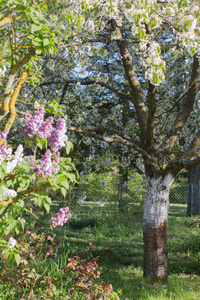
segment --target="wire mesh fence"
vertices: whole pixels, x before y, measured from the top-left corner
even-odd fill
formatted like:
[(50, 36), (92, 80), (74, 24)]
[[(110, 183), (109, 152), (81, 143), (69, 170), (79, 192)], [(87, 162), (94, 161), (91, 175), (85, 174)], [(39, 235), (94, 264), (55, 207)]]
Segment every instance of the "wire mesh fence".
[[(120, 184), (116, 181), (106, 186), (91, 184), (87, 186), (80, 186), (69, 190), (65, 199), (61, 197), (56, 201), (57, 205), (62, 205), (64, 206), (69, 205), (73, 215), (80, 219), (91, 219), (97, 217), (112, 217), (116, 220), (118, 215), (124, 216), (123, 218), (129, 219), (133, 218), (137, 215), (142, 215), (144, 202), (146, 191), (144, 183), (136, 184), (133, 183), (129, 184)], [(177, 216), (192, 216), (200, 213), (200, 185), (188, 184), (174, 184), (171, 188), (169, 197), (170, 203), (170, 213)]]

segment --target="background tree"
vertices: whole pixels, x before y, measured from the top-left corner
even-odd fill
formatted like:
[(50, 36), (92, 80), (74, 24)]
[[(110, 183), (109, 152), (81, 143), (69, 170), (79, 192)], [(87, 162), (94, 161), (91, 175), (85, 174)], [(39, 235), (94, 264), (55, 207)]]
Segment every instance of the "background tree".
[[(145, 168), (147, 193), (144, 206), (143, 223), (144, 245), (144, 275), (152, 278), (167, 279), (167, 253), (166, 249), (169, 199), (169, 193), (170, 187), (179, 172), (186, 168), (190, 168), (200, 163), (199, 151), (200, 135), (197, 124), (199, 119), (199, 103), (198, 99), (199, 87), (199, 1), (167, 1), (153, 1), (123, 1), (102, 2), (98, 7), (96, 2), (81, 2), (85, 9), (83, 25), (80, 34), (72, 35), (66, 45), (65, 56), (60, 63), (54, 56), (50, 61), (56, 64), (49, 79), (45, 76), (44, 81), (41, 85), (43, 90), (51, 98), (60, 96), (62, 104), (67, 106), (65, 112), (70, 123), (77, 126), (68, 126), (69, 131), (80, 133), (90, 136), (92, 142), (97, 139), (103, 142), (121, 144), (131, 154), (138, 152), (142, 156)], [(103, 115), (101, 108), (106, 107), (110, 114)], [(76, 10), (81, 8), (77, 5)], [(127, 120), (123, 122), (125, 116)]]

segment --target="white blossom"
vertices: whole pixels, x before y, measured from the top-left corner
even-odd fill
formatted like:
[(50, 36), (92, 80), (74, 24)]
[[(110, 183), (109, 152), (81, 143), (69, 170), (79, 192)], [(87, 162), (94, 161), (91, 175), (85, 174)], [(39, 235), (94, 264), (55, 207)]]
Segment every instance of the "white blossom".
[(16, 150), (14, 156), (12, 160), (7, 162), (7, 166), (6, 171), (7, 173), (11, 173), (14, 169), (14, 167), (15, 169), (17, 165), (18, 166), (23, 163), (23, 146), (21, 145), (19, 145)]
[(8, 199), (8, 198), (12, 198), (17, 196), (17, 192), (15, 190), (6, 188), (7, 187), (3, 187), (4, 192), (3, 195), (0, 195), (0, 201), (4, 201)]
[(17, 242), (13, 237), (10, 237), (10, 238), (7, 244), (7, 247), (12, 250), (15, 246)]

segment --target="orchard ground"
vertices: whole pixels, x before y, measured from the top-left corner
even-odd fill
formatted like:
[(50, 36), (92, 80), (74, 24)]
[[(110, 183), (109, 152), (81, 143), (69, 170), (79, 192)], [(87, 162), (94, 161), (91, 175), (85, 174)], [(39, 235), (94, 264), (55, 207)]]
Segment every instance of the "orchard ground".
[[(48, 299), (88, 299), (76, 294), (71, 298), (68, 297), (66, 292), (69, 285), (69, 273), (63, 278), (63, 270), (66, 266), (68, 257), (72, 257), (75, 255), (88, 259), (87, 255), (92, 253), (93, 257), (100, 256), (100, 267), (101, 275), (99, 282), (103, 280), (107, 285), (112, 283), (114, 291), (118, 292), (120, 299), (128, 300), (139, 299), (200, 299), (200, 249), (199, 222), (194, 222), (193, 218), (186, 217), (186, 204), (171, 204), (169, 218), (168, 245), (168, 261), (169, 279), (167, 284), (152, 283), (143, 278), (143, 272), (142, 268), (143, 260), (142, 215), (142, 205), (133, 202), (132, 207), (131, 214), (108, 211), (106, 204), (101, 208), (97, 208), (97, 202), (85, 201), (82, 206), (76, 205), (72, 211), (73, 216), (65, 226), (52, 229), (45, 225), (48, 223), (49, 217), (45, 212), (38, 211), (37, 216), (44, 221), (39, 229), (37, 234), (43, 233), (46, 237), (56, 235), (57, 238), (62, 240), (61, 247), (57, 249), (57, 257), (47, 258), (42, 258), (40, 250), (35, 255), (34, 262), (28, 262), (26, 269), (30, 268), (29, 272), (22, 269), (24, 273), (23, 282), (17, 285), (13, 279), (9, 281), (9, 277), (12, 279), (12, 275), (17, 274), (21, 268), (12, 266), (7, 269), (7, 284), (4, 268), (4, 276), (1, 275), (0, 295), (0, 299), (4, 300), (9, 299)], [(25, 216), (27, 220), (29, 231), (36, 232), (35, 223), (36, 221), (33, 215)], [(51, 208), (57, 212), (58, 206)], [(90, 243), (97, 245), (91, 249)], [(197, 215), (194, 220), (199, 220)], [(46, 293), (49, 288), (50, 294)]]

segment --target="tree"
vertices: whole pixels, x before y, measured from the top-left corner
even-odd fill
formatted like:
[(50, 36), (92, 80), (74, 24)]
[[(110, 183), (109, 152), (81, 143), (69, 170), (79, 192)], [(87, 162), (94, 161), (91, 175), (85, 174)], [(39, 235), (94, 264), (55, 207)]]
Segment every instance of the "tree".
[[(63, 112), (68, 116), (68, 130), (89, 136), (92, 143), (101, 143), (106, 148), (106, 143), (117, 143), (121, 148), (122, 152), (131, 153), (127, 156), (127, 162), (137, 151), (143, 159), (147, 191), (143, 216), (144, 256), (144, 275), (150, 278), (167, 279), (167, 253), (166, 249), (169, 199), (169, 193), (170, 187), (179, 172), (186, 168), (190, 168), (200, 164), (199, 148), (200, 144), (200, 134), (199, 129), (196, 125), (199, 119), (199, 30), (199, 1), (178, 0), (102, 1), (88, 1), (67, 2), (67, 18), (61, 27), (62, 41), (65, 50), (59, 49), (58, 54), (43, 56), (44, 72), (41, 88), (35, 87), (35, 97), (33, 90), (32, 101), (40, 97), (50, 103), (59, 97)], [(28, 43), (30, 51), (40, 55), (45, 55), (43, 48), (49, 45), (41, 31), (44, 27), (39, 28), (34, 24), (30, 38), (33, 42)], [(7, 107), (7, 94), (13, 93), (7, 83), (4, 100), (2, 106), (2, 115), (6, 117)], [(54, 14), (56, 2), (52, 1), (49, 13), (54, 15), (62, 12), (61, 5)], [(27, 54), (24, 59), (19, 60), (17, 72), (27, 61)], [(17, 5), (19, 11), (26, 10), (26, 5)], [(11, 72), (8, 83), (12, 83), (15, 76)], [(12, 47), (9, 46), (9, 57), (13, 57)], [(20, 99), (28, 99), (23, 90)], [(24, 19), (36, 23), (29, 16)], [(16, 3), (10, 0), (8, 6)], [(20, 4), (28, 1), (17, 0)], [(74, 29), (70, 35), (69, 27)], [(60, 19), (52, 18), (59, 23)], [(58, 1), (59, 5), (66, 2)], [(22, 42), (27, 38), (26, 33)], [(37, 5), (42, 4), (39, 0)], [(56, 29), (55, 24), (51, 26)]]
[[(52, 68), (50, 76), (45, 76), (41, 87), (49, 98), (60, 96), (62, 105), (67, 107), (62, 111), (67, 114), (69, 123), (68, 130), (89, 136), (92, 142), (96, 139), (108, 143), (118, 143), (132, 154), (136, 152), (140, 153), (143, 160), (146, 177), (146, 186), (147, 190), (143, 216), (144, 256), (144, 275), (150, 278), (167, 280), (167, 253), (166, 249), (170, 187), (179, 172), (200, 164), (200, 133), (198, 124), (199, 116), (199, 76), (200, 72), (199, 59), (199, 1), (186, 1), (155, 0), (147, 1), (140, 1), (105, 1), (101, 3), (86, 1), (81, 4), (85, 11), (81, 32), (71, 36), (67, 41), (65, 55), (62, 59), (62, 63), (54, 56), (51, 61), (57, 62), (56, 67)], [(102, 116), (102, 105), (110, 112), (109, 116)], [(79, 11), (79, 1), (75, 9)], [(124, 115), (128, 120), (123, 123)], [(126, 89), (121, 88), (126, 82)], [(102, 72), (102, 65), (106, 66)]]

